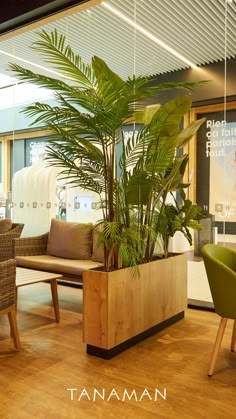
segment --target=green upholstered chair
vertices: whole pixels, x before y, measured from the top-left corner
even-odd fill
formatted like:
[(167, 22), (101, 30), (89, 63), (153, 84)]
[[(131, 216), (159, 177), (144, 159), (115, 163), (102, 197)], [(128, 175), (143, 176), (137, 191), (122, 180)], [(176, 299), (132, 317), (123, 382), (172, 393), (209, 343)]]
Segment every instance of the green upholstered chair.
[(231, 351), (234, 351), (236, 339), (236, 251), (216, 244), (206, 244), (202, 250), (202, 254), (208, 279), (213, 301), (216, 313), (221, 317), (220, 323), (216, 338), (210, 363), (208, 375), (212, 376), (218, 354), (228, 318), (233, 319), (234, 323), (231, 344)]

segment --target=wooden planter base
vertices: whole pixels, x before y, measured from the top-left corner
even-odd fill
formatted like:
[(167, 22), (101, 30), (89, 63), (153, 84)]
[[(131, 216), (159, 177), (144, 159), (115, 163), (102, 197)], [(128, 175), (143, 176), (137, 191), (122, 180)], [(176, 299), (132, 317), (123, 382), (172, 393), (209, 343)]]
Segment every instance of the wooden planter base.
[(184, 311), (187, 305), (187, 259), (185, 253), (165, 259), (159, 260), (144, 264), (139, 266), (140, 276), (133, 279), (131, 268), (123, 269), (112, 272), (105, 272), (92, 270), (85, 271), (83, 277), (84, 341), (87, 345), (87, 354), (109, 359), (133, 345), (167, 327), (184, 317)]
[(138, 343), (144, 340), (171, 325), (184, 318), (184, 311), (168, 319), (137, 335), (118, 345), (110, 349), (106, 349), (87, 344), (87, 354), (95, 356), (104, 359), (108, 360)]

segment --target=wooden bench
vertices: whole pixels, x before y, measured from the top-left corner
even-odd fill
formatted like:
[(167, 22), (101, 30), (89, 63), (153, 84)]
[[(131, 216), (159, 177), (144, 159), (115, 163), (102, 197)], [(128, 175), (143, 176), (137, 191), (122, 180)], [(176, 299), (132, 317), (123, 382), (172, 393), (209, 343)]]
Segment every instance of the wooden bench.
[[(62, 275), (62, 280), (82, 283), (82, 271), (102, 266), (103, 251), (97, 248), (97, 244), (93, 242), (93, 233), (92, 226), (88, 224), (88, 229), (86, 233), (86, 225), (82, 224), (62, 221), (52, 219), (50, 232), (39, 236), (23, 238), (18, 238), (14, 240), (14, 255), (17, 266), (37, 270), (50, 272)], [(76, 258), (77, 255), (83, 257), (81, 258)], [(69, 246), (72, 250), (68, 249)]]

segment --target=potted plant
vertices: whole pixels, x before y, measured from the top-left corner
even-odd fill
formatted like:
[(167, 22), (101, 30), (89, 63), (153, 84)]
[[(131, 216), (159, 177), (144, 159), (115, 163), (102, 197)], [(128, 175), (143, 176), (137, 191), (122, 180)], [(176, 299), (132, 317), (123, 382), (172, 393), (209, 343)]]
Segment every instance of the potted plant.
[[(188, 143), (204, 120), (198, 120), (180, 132), (181, 121), (192, 105), (190, 96), (180, 96), (160, 106), (147, 106), (149, 100), (165, 89), (176, 88), (192, 89), (202, 83), (166, 83), (151, 87), (149, 77), (132, 77), (125, 81), (112, 71), (103, 60), (95, 56), (90, 64), (85, 64), (79, 55), (74, 53), (66, 43), (64, 36), (54, 31), (50, 33), (42, 32), (38, 41), (34, 43), (34, 48), (70, 82), (34, 73), (13, 63), (10, 67), (20, 79), (54, 90), (58, 106), (54, 106), (44, 103), (36, 103), (26, 107), (25, 113), (34, 119), (34, 123), (44, 123), (51, 133), (46, 159), (49, 164), (61, 167), (61, 174), (68, 183), (98, 193), (103, 214), (102, 227), (99, 238), (99, 243), (104, 245), (104, 271), (86, 271), (83, 277), (84, 287), (84, 337), (89, 352), (109, 357), (130, 343), (134, 339), (140, 339), (167, 321), (172, 322), (182, 316), (186, 305), (186, 264), (185, 255), (181, 255), (178, 269), (177, 262), (168, 262), (172, 267), (165, 268), (164, 261), (156, 269), (157, 262), (152, 262), (156, 242), (160, 236), (164, 237), (162, 221), (168, 193), (183, 186), (183, 177), (188, 159), (187, 155), (178, 156), (177, 151)], [(126, 142), (123, 130), (124, 124), (133, 124), (133, 134)], [(135, 123), (142, 123), (142, 129), (135, 135)], [(139, 279), (134, 279), (134, 270), (138, 265)], [(171, 276), (169, 281), (164, 276)]]
[(164, 256), (166, 259), (169, 254), (169, 241), (171, 237), (173, 238), (176, 232), (179, 231), (185, 236), (191, 246), (192, 244), (192, 235), (189, 229), (199, 230), (203, 229), (202, 228), (198, 221), (202, 218), (202, 208), (199, 206), (194, 204), (188, 199), (184, 199), (182, 205), (179, 205), (174, 197), (175, 204), (164, 204), (161, 211), (159, 215), (159, 220), (160, 218), (158, 229), (160, 236), (161, 234)]

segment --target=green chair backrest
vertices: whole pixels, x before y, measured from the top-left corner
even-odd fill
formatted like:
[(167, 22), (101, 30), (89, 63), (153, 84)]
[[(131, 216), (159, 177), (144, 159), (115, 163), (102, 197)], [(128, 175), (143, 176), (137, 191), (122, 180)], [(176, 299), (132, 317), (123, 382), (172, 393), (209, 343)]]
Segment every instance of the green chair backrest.
[(233, 250), (217, 244), (208, 244), (202, 247), (202, 254), (205, 266), (212, 297), (216, 312), (223, 317), (236, 319), (236, 252)]

